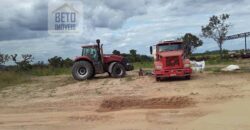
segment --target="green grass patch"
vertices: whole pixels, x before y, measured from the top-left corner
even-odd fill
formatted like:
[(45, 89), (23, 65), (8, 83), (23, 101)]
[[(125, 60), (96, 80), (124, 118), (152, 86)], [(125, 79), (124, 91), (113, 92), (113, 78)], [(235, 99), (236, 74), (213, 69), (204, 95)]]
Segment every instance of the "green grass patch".
[[(63, 75), (65, 74), (66, 75), (71, 74), (71, 69), (69, 68), (34, 68), (28, 71), (16, 71), (12, 70), (0, 71), (0, 89), (2, 89), (8, 86), (10, 86), (20, 84), (27, 83), (32, 81), (32, 77), (43, 76)], [(70, 83), (73, 81), (69, 80), (69, 84)], [(66, 84), (68, 84), (67, 82)]]
[(23, 72), (7, 71), (0, 71), (0, 90), (5, 88), (5, 87), (13, 85), (20, 84), (24, 83), (32, 81), (31, 80), (31, 76), (26, 74)]
[(50, 68), (37, 68), (33, 69), (28, 72), (29, 73), (34, 76), (45, 76), (58, 75), (67, 74), (71, 74), (71, 69), (69, 68), (54, 68), (48, 67)]
[(205, 72), (206, 71), (215, 72), (213, 73), (221, 72), (221, 69), (223, 68), (219, 67), (209, 67), (205, 68)]
[(236, 59), (231, 59), (227, 56), (226, 56), (222, 58), (221, 59), (219, 53), (217, 54), (218, 53), (214, 53), (210, 54), (193, 54), (191, 57), (192, 60), (193, 58), (203, 60), (201, 59), (206, 59), (205, 62), (206, 60), (206, 65), (227, 65), (234, 64), (238, 63), (238, 60)]
[(227, 65), (234, 64), (237, 62), (235, 60), (231, 59), (223, 59), (217, 58), (219, 59), (210, 59), (206, 61), (206, 64), (209, 65)]
[(135, 69), (144, 68), (153, 68), (153, 61), (151, 62), (139, 62), (133, 63), (133, 64), (135, 68)]
[(238, 70), (230, 72), (223, 71), (221, 70), (225, 67), (209, 67), (205, 68), (205, 71), (209, 71), (215, 73), (232, 74), (230, 73), (250, 73), (250, 67), (240, 67), (240, 70)]

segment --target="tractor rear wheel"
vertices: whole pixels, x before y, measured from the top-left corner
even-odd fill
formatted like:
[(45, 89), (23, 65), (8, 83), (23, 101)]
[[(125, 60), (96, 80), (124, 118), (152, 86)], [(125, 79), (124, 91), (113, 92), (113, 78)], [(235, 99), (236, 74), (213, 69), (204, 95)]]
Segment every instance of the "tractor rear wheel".
[(118, 63), (116, 63), (113, 67), (111, 72), (111, 76), (114, 78), (121, 78), (125, 76), (126, 75), (126, 71), (124, 66), (122, 64)]
[(94, 74), (94, 70), (92, 66), (89, 62), (85, 61), (77, 61), (79, 62), (75, 62), (72, 69), (72, 74), (75, 80), (80, 80), (78, 81), (86, 80), (92, 78)]

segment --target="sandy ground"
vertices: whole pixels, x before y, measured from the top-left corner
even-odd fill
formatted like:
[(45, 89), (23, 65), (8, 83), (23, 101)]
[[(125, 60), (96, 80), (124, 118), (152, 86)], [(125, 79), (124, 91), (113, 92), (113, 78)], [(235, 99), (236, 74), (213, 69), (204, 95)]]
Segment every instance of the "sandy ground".
[(174, 79), (161, 82), (156, 82), (153, 77), (146, 76), (144, 77), (138, 77), (135, 72), (130, 72), (126, 78), (120, 79), (113, 79), (103, 75), (89, 81), (79, 82), (72, 81), (71, 76), (55, 76), (35, 78), (32, 83), (18, 85), (10, 87), (0, 92), (0, 130), (66, 130), (70, 129), (79, 130), (180, 130), (240, 130), (250, 130), (250, 73), (237, 73), (215, 74), (206, 72), (193, 75), (191, 80)]

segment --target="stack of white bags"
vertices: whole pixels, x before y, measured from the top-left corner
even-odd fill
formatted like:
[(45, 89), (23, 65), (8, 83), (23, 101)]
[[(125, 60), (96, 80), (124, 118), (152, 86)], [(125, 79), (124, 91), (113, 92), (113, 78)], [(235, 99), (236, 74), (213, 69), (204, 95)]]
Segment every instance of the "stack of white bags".
[(192, 70), (195, 72), (203, 72), (205, 68), (205, 61), (199, 61), (201, 62), (195, 61), (190, 61)]

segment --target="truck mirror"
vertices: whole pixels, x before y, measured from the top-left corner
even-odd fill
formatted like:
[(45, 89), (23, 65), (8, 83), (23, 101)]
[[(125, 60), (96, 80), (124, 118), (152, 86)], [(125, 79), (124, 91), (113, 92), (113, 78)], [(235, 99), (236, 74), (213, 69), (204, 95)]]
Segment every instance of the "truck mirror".
[(154, 53), (153, 52), (153, 49), (151, 45), (150, 47), (150, 54)]

